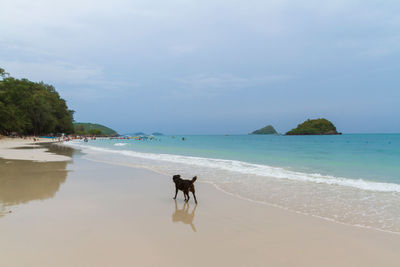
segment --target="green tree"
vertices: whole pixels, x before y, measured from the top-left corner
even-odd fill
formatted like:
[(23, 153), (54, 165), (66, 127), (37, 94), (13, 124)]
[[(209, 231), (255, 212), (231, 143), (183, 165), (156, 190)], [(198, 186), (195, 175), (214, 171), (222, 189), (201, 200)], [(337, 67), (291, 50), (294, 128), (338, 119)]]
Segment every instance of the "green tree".
[(9, 73), (5, 72), (6, 71), (2, 68), (0, 68), (0, 77), (4, 78), (9, 76)]
[(87, 132), (91, 135), (101, 135), (102, 134), (101, 130), (97, 129), (91, 129)]
[(76, 125), (75, 128), (75, 134), (82, 135), (86, 135), (86, 133), (85, 129), (83, 125)]
[(73, 111), (68, 109), (66, 102), (59, 95), (53, 86), (42, 83), (44, 82), (37, 83), (24, 79), (16, 79), (10, 76), (0, 67), (0, 75), (3, 79), (0, 82), (0, 133), (4, 134), (8, 134), (15, 131), (24, 134), (32, 134), (36, 135), (54, 133), (74, 133), (73, 120)]

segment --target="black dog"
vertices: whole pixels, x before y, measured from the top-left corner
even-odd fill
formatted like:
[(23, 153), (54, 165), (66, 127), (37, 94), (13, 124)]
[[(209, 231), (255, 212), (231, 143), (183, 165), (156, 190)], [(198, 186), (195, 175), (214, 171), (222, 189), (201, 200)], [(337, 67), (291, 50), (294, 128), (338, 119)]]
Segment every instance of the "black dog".
[(195, 202), (197, 205), (197, 200), (195, 194), (194, 182), (197, 180), (197, 176), (193, 177), (193, 179), (191, 180), (186, 180), (179, 178), (182, 176), (178, 175), (174, 175), (173, 178), (174, 184), (175, 182), (176, 191), (174, 199), (176, 199), (176, 198), (178, 191), (179, 190), (183, 191), (185, 200), (185, 202), (188, 202), (190, 197), (189, 196), (189, 191), (192, 192), (193, 196), (194, 196)]

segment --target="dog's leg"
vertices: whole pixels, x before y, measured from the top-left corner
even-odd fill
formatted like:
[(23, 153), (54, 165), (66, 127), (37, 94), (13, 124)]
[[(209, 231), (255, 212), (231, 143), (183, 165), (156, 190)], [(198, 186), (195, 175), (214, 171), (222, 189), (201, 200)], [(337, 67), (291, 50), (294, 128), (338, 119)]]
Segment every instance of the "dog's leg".
[(192, 193), (196, 204), (197, 204), (197, 200), (195, 195), (195, 191), (193, 189)]
[(189, 202), (190, 196), (189, 195), (189, 191), (186, 191), (187, 198), (187, 202)]
[(197, 204), (197, 200), (195, 194), (195, 189), (193, 185), (192, 185), (190, 189), (190, 193), (191, 191), (194, 197), (195, 201), (196, 205)]
[(172, 199), (176, 199), (178, 191), (178, 188), (176, 188), (176, 190), (175, 197)]

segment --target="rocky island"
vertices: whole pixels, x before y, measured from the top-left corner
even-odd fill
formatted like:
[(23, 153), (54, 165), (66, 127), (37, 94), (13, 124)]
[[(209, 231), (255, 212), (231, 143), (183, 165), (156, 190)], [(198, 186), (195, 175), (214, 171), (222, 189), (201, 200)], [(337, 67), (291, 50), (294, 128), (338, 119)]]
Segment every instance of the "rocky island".
[(253, 131), (251, 134), (277, 134), (277, 132), (272, 125), (268, 125), (258, 130)]
[(287, 132), (286, 135), (333, 135), (342, 134), (338, 132), (337, 132), (336, 128), (333, 124), (333, 123), (328, 120), (323, 118), (318, 118), (320, 119), (311, 119), (313, 120), (308, 119), (308, 120), (300, 124), (295, 128)]

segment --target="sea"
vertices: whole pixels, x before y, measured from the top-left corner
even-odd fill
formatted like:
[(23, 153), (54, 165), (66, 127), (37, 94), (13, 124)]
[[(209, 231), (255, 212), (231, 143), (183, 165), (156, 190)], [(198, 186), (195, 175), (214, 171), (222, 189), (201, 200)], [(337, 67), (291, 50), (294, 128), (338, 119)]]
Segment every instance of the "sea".
[(192, 135), (158, 136), (151, 140), (119, 139), (99, 139), (86, 141), (74, 140), (66, 143), (83, 151), (87, 159), (138, 168), (146, 168), (169, 176), (179, 174), (188, 179), (196, 175), (199, 182), (210, 183), (220, 190), (240, 198), (281, 208), (298, 213), (310, 215), (337, 222), (391, 232), (400, 233), (400, 134), (345, 134), (341, 135), (313, 136), (253, 135)]

